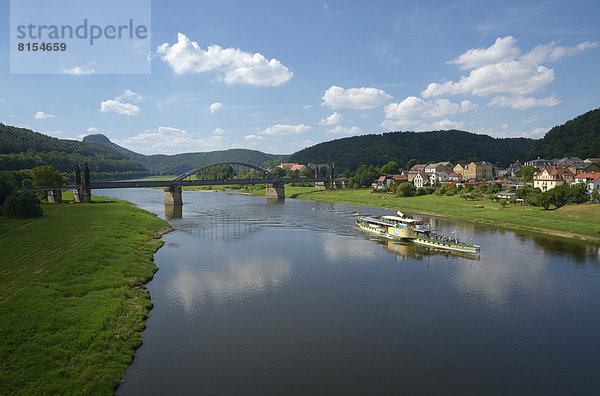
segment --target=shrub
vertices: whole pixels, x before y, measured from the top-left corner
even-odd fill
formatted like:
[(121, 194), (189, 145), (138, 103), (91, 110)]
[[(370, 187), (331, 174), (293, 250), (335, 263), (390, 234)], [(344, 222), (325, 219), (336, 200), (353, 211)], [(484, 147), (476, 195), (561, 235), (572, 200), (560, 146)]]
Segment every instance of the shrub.
[(8, 217), (26, 217), (41, 216), (43, 213), (40, 203), (40, 201), (35, 194), (29, 191), (15, 191), (5, 200), (3, 210), (4, 208), (4, 215)]

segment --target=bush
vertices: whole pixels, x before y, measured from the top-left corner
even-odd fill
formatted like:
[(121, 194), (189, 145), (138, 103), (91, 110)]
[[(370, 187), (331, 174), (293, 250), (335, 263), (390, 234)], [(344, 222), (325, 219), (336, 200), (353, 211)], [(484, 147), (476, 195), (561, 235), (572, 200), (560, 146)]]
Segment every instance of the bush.
[(396, 189), (397, 194), (402, 197), (410, 197), (415, 195), (416, 189), (416, 188), (413, 184), (408, 182), (404, 182), (399, 184)]
[(3, 209), (4, 211), (4, 215), (8, 217), (26, 217), (41, 216), (43, 213), (40, 203), (40, 201), (35, 194), (29, 191), (15, 191), (5, 200)]
[(0, 204), (4, 202), (8, 196), (9, 196), (17, 189), (17, 184), (14, 177), (11, 173), (7, 172), (0, 172)]
[(426, 192), (425, 188), (420, 187), (416, 189), (415, 194), (416, 196), (420, 196), (425, 195), (427, 194), (427, 190)]

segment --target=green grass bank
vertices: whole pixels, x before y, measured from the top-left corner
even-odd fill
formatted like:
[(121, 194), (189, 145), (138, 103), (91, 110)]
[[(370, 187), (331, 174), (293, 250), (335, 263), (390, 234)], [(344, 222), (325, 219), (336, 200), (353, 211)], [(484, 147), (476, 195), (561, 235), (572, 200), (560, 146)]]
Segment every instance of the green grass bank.
[[(600, 205), (589, 203), (578, 205), (570, 204), (555, 210), (548, 210), (538, 207), (510, 204), (503, 208), (500, 203), (487, 199), (468, 201), (458, 196), (445, 196), (429, 195), (410, 197), (399, 197), (394, 194), (373, 192), (366, 190), (344, 189), (328, 191), (319, 191), (309, 187), (295, 187), (286, 185), (285, 189), (287, 197), (371, 207), (386, 208), (441, 216), (500, 227), (539, 233), (560, 237), (596, 243), (600, 243)], [(264, 189), (252, 191), (257, 195), (264, 195)]]
[(168, 223), (128, 202), (94, 196), (92, 204), (43, 204), (44, 214), (41, 218), (23, 219), (8, 219), (0, 216), (0, 343), (0, 394), (113, 394), (142, 341), (141, 334), (152, 302), (145, 286), (157, 269), (152, 256), (163, 243), (157, 238), (170, 227)]

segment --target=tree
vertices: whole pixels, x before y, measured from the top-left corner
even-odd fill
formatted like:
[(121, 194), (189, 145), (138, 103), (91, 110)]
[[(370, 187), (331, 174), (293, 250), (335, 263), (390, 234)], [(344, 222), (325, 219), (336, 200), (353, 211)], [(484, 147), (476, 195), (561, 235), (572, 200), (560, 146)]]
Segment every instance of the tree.
[(561, 185), (557, 186), (547, 192), (550, 196), (550, 202), (558, 208), (563, 206), (570, 202), (571, 192), (570, 186), (566, 184)]
[[(284, 177), (286, 173), (285, 169), (284, 169), (280, 167), (276, 167), (270, 172), (274, 175), (278, 177)], [(312, 175), (312, 170), (309, 169), (311, 172)]]
[(309, 168), (306, 168), (301, 171), (300, 172), (300, 177), (306, 178), (310, 178), (314, 177), (314, 172), (313, 170)]
[(532, 203), (536, 206), (540, 206), (544, 208), (546, 210), (548, 210), (551, 203), (552, 198), (548, 191), (547, 192), (543, 192), (538, 194), (534, 196), (534, 199)]
[(385, 176), (385, 175), (394, 174), (398, 173), (399, 169), (399, 164), (395, 161), (391, 161), (381, 167), (380, 175)]
[(48, 165), (46, 166), (38, 166), (32, 169), (32, 182), (33, 186), (39, 187), (50, 186), (63, 186), (65, 183), (65, 178), (61, 172), (56, 171), (52, 166)]
[(406, 169), (409, 170), (415, 165), (417, 165), (419, 163), (417, 159), (410, 159), (407, 163)]
[(596, 189), (595, 189), (592, 191), (591, 198), (593, 202), (598, 202), (596, 201), (600, 200), (600, 191)]
[(3, 207), (4, 215), (8, 217), (24, 217), (41, 216), (43, 213), (39, 200), (34, 193), (25, 190), (13, 192), (5, 201)]
[(7, 172), (0, 172), (0, 205), (2, 205), (8, 196), (9, 196), (17, 189), (17, 185), (14, 177), (11, 173)]
[(589, 200), (587, 193), (587, 187), (585, 183), (576, 183), (570, 186), (569, 201), (574, 203), (579, 204), (586, 202)]
[(396, 191), (399, 196), (404, 197), (410, 197), (414, 195), (416, 190), (416, 188), (412, 183), (406, 182), (402, 182), (404, 183), (400, 183), (396, 188)]
[(536, 171), (537, 171), (537, 167), (533, 166), (523, 166), (525, 167), (521, 168), (517, 174), (518, 178), (524, 181), (529, 181), (533, 180), (533, 176)]

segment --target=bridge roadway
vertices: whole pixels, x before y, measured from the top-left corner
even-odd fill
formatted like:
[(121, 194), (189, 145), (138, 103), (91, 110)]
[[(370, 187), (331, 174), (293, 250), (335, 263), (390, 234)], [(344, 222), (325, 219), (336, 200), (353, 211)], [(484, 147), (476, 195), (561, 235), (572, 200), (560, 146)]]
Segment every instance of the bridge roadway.
[[(170, 180), (156, 181), (158, 180), (135, 181), (116, 181), (90, 182), (90, 189), (97, 189), (134, 188), (152, 188), (178, 186), (191, 186), (214, 185), (236, 185), (259, 184), (277, 184), (327, 182), (331, 180), (326, 177), (324, 178), (274, 178), (252, 179), (207, 180), (182, 180), (176, 181)], [(56, 190), (70, 190), (78, 188), (74, 185), (67, 185), (59, 187), (28, 187), (27, 190), (33, 191)]]

